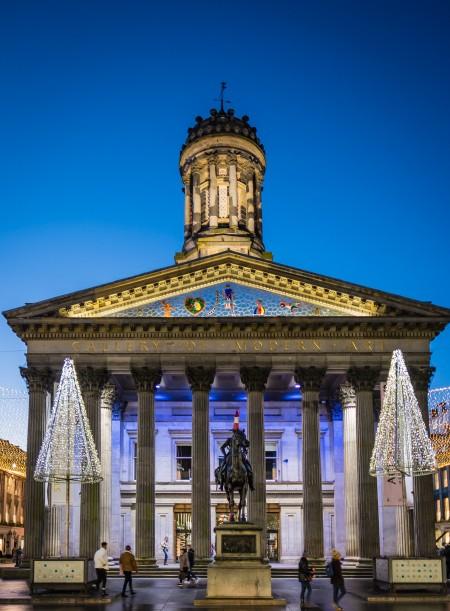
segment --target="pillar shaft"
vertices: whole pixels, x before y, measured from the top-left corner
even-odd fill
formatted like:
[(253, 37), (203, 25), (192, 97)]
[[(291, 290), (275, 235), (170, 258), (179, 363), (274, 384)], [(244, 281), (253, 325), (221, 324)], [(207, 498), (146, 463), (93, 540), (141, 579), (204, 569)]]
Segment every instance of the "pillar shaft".
[(255, 233), (255, 221), (254, 214), (255, 216), (254, 203), (254, 180), (252, 175), (248, 181), (247, 188), (247, 227), (250, 233)]
[(191, 229), (191, 187), (190, 176), (188, 176), (184, 184), (185, 207), (184, 210), (184, 237), (185, 239), (189, 237)]
[[(415, 556), (421, 557), (436, 556), (435, 533), (435, 513), (433, 483), (432, 475), (413, 477), (414, 503), (413, 519), (414, 521), (414, 550)], [(434, 368), (429, 367), (417, 368), (411, 368), (411, 376), (419, 406), (428, 432), (429, 432), (428, 393), (428, 389), (431, 378), (434, 372)]]
[(229, 165), (230, 185), (230, 227), (238, 227), (238, 203), (237, 180), (237, 175), (236, 162), (235, 160)]
[(265, 460), (264, 413), (264, 391), (270, 371), (269, 367), (241, 367), (241, 379), (247, 391), (247, 414), (249, 449), (249, 460), (253, 470), (254, 490), (249, 492), (248, 505), (248, 520), (262, 528), (261, 539), (262, 544), (261, 548), (264, 558), (267, 554), (266, 535), (267, 510), (266, 505), (266, 483)]
[(218, 212), (217, 189), (216, 166), (214, 162), (209, 164), (209, 204), (210, 208), (209, 213), (209, 224), (210, 228), (216, 228), (218, 225)]
[(116, 389), (113, 384), (109, 384), (104, 387), (101, 396), (101, 412), (100, 416), (101, 432), (101, 459), (102, 475), (103, 479), (100, 483), (100, 537), (101, 541), (111, 542), (112, 493), (112, 410), (113, 404), (116, 398)]
[(38, 559), (43, 556), (44, 538), (45, 510), (44, 483), (34, 481), (34, 471), (41, 446), (44, 438), (46, 426), (47, 394), (51, 389), (52, 375), (49, 369), (21, 368), (21, 374), (27, 384), (29, 395), (28, 430), (27, 439), (27, 462), (26, 467), (24, 519), (25, 545), (24, 552), (26, 559)]
[(312, 558), (322, 558), (324, 554), (323, 515), (320, 444), (319, 407), (319, 391), (326, 369), (314, 367), (301, 367), (296, 369), (295, 374), (296, 381), (301, 385), (303, 402), (302, 419), (302, 452), (303, 474), (303, 522), (304, 548), (306, 555)]
[(136, 521), (135, 538), (136, 556), (141, 559), (155, 561), (155, 394), (156, 386), (161, 380), (161, 371), (157, 369), (151, 369), (146, 367), (132, 369), (132, 373), (138, 393), (138, 430), (136, 476)]
[(348, 380), (355, 389), (356, 395), (356, 449), (358, 509), (358, 538), (359, 558), (373, 558), (379, 554), (379, 531), (378, 512), (377, 479), (369, 474), (370, 460), (374, 445), (375, 439), (373, 407), (373, 389), (379, 377), (379, 370), (371, 367), (354, 367), (348, 371)]
[(198, 171), (194, 171), (193, 176), (193, 195), (192, 193), (193, 201), (193, 234), (197, 233), (201, 228), (201, 205), (200, 188), (199, 183), (200, 177)]
[[(100, 547), (100, 483), (93, 484), (81, 484), (80, 514), (80, 557), (92, 558), (95, 552)], [(95, 369), (91, 367), (84, 367), (77, 372), (88, 418), (98, 455), (101, 456), (100, 400), (102, 389), (108, 378), (107, 370), (101, 369)]]
[(345, 505), (346, 543), (345, 555), (349, 558), (356, 558), (360, 556), (359, 551), (358, 494), (356, 457), (356, 396), (353, 388), (349, 383), (341, 385), (341, 398), (343, 410), (344, 438), (344, 471)]
[(197, 366), (195, 367), (187, 367), (186, 374), (192, 390), (192, 546), (198, 559), (205, 560), (210, 558), (211, 529), (210, 506), (210, 486), (211, 482), (209, 441), (210, 437), (209, 428), (209, 392), (215, 376), (215, 370), (209, 367)]

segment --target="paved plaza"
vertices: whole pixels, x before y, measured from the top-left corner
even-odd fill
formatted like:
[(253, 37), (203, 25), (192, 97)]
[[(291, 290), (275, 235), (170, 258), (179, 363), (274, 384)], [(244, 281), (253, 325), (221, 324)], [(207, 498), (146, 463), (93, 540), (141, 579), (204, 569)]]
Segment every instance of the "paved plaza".
[[(107, 604), (93, 604), (67, 607), (73, 610), (89, 609), (95, 611), (106, 609), (110, 611), (187, 611), (195, 608), (193, 604), (194, 598), (205, 596), (206, 586), (205, 580), (201, 580), (198, 586), (178, 588), (176, 580), (137, 579), (135, 581), (136, 596), (125, 598), (119, 596), (123, 579), (110, 579), (108, 583), (108, 591), (114, 600)], [(367, 594), (372, 591), (372, 581), (363, 579), (347, 579), (346, 584), (348, 592), (342, 602), (343, 608), (347, 611), (450, 611), (450, 602), (432, 603), (420, 600), (421, 595), (417, 593), (417, 603), (371, 604), (366, 602)], [(8, 581), (0, 580), (0, 606), (3, 611), (30, 611), (34, 609), (44, 610), (48, 609), (53, 611), (63, 607), (54, 604), (50, 606), (36, 606), (19, 602), (29, 595), (25, 581)], [(299, 610), (299, 582), (294, 579), (278, 579), (273, 582), (274, 597), (285, 598), (288, 603), (285, 611)], [(333, 611), (332, 590), (328, 579), (316, 579), (313, 585), (313, 593), (309, 609), (327, 611)], [(16, 600), (16, 604), (6, 603), (7, 598)], [(250, 607), (254, 609), (268, 609), (268, 607)], [(244, 611), (248, 607), (233, 607)], [(226, 607), (221, 607), (222, 611), (226, 611)]]

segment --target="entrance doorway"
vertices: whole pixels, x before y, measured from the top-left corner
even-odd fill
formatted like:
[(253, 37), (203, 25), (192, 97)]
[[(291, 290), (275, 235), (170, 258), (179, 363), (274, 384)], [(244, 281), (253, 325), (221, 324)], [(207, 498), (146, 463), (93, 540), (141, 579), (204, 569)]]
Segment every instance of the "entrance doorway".
[(188, 548), (191, 544), (192, 519), (191, 512), (191, 505), (185, 504), (176, 504), (174, 508), (174, 524), (175, 534), (174, 539), (175, 545), (174, 556), (177, 561), (183, 548)]

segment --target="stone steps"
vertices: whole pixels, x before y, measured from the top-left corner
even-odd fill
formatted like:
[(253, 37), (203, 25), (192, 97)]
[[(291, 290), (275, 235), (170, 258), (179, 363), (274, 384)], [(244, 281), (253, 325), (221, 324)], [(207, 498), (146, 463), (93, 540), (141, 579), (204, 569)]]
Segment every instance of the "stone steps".
[[(177, 579), (179, 571), (176, 566), (163, 567), (142, 563), (139, 566), (139, 572), (136, 577), (171, 579)], [(351, 565), (343, 567), (343, 573), (345, 578), (373, 578), (372, 566), (369, 563), (364, 565)], [(6, 567), (0, 568), (0, 576), (4, 579), (29, 579), (29, 569), (24, 568)], [(297, 568), (290, 566), (277, 565), (272, 567), (272, 578), (297, 578)], [(195, 572), (198, 577), (203, 578), (207, 577), (207, 565), (200, 565), (195, 567)], [(109, 567), (108, 576), (112, 578), (116, 578), (121, 577), (118, 565)], [(321, 578), (326, 578), (325, 568), (322, 564), (316, 567), (316, 577)]]
[[(160, 567), (152, 565), (139, 565), (139, 573), (135, 576), (140, 577), (171, 579), (177, 579), (179, 571), (176, 567)], [(343, 567), (343, 574), (345, 578), (373, 578), (372, 566), (363, 565), (361, 566), (355, 566)], [(296, 568), (290, 567), (285, 568), (278, 566), (272, 568), (272, 579), (283, 578), (298, 578), (298, 573)], [(207, 578), (207, 566), (195, 567), (194, 571), (199, 578)], [(321, 578), (326, 578), (325, 566), (316, 567), (316, 577)], [(108, 576), (114, 578), (120, 576), (118, 567), (112, 567), (108, 572)]]

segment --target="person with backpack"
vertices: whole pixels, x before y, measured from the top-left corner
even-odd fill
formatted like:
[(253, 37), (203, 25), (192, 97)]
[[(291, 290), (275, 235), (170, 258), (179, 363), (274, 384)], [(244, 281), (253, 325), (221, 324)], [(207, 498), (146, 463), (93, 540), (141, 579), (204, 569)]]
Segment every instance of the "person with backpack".
[(299, 562), (298, 569), (298, 578), (301, 584), (300, 604), (303, 608), (305, 605), (305, 593), (306, 595), (306, 599), (309, 603), (312, 589), (311, 586), (311, 582), (314, 575), (314, 569), (310, 567), (307, 559), (305, 553), (304, 553)]
[(339, 602), (346, 593), (345, 585), (342, 570), (342, 557), (338, 550), (334, 549), (332, 551), (332, 559), (326, 566), (326, 572), (333, 586), (333, 598), (334, 606), (337, 611), (343, 611), (343, 609), (340, 605)]

